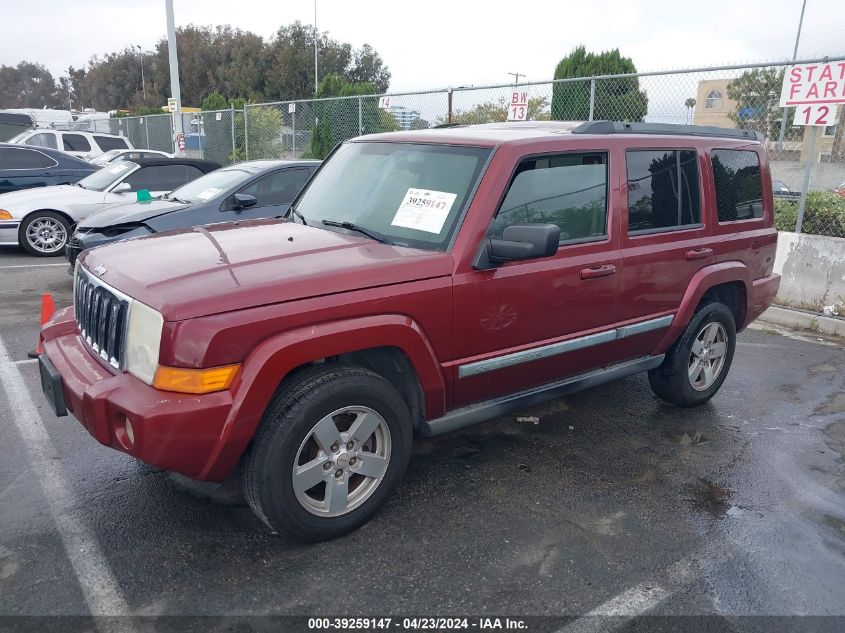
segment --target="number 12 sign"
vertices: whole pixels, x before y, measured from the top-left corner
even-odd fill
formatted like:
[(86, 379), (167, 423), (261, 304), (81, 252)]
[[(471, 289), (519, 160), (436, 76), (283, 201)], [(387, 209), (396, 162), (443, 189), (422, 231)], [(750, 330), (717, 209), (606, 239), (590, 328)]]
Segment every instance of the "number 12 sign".
[(835, 124), (836, 120), (836, 105), (832, 104), (812, 104), (808, 105), (798, 106), (793, 121), (793, 125), (800, 126), (830, 126)]

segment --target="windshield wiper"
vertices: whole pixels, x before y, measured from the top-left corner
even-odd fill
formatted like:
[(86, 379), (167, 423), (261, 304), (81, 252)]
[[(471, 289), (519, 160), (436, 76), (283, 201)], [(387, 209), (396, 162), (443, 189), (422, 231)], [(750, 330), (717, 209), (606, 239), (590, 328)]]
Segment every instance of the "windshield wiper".
[(292, 204), (289, 208), (288, 212), (284, 217), (292, 213), (296, 217), (302, 221), (303, 225), (308, 226), (308, 224), (305, 218), (301, 213), (297, 211)]
[(356, 224), (346, 221), (322, 220), (322, 223), (327, 226), (339, 227), (358, 232), (381, 243), (392, 244), (390, 240), (380, 233), (376, 231), (362, 227)]

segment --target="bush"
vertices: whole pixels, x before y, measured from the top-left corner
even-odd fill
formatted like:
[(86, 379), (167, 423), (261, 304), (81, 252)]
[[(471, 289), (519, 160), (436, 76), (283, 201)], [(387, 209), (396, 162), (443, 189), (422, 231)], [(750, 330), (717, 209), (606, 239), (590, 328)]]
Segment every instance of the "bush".
[[(837, 237), (845, 237), (845, 200), (833, 192), (823, 191), (812, 191), (808, 193), (802, 229), (803, 233)], [(793, 200), (775, 199), (775, 225), (778, 230), (789, 231), (795, 231), (798, 213), (798, 202)]]

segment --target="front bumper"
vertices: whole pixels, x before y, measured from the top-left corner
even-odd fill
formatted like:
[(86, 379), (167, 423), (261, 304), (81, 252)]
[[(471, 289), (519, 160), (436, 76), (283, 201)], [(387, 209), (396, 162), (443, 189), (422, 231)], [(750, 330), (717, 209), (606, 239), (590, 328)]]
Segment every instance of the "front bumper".
[(81, 236), (78, 234), (74, 234), (65, 247), (65, 256), (69, 263), (68, 273), (72, 275), (76, 259), (84, 250), (109, 243), (115, 241), (120, 238), (110, 238), (106, 237), (101, 234), (85, 234)]
[[(200, 395), (182, 394), (157, 390), (126, 373), (116, 373), (107, 368), (89, 351), (77, 333), (71, 307), (58, 313), (42, 332), (44, 353), (61, 377), (61, 390), (65, 406), (97, 441), (155, 466), (194, 478), (222, 480), (230, 473), (218, 471), (211, 467), (232, 406), (232, 397), (229, 391)], [(126, 419), (131, 423), (131, 431), (127, 430)]]
[(18, 238), (19, 232), (20, 220), (0, 220), (0, 245), (16, 245), (20, 242)]

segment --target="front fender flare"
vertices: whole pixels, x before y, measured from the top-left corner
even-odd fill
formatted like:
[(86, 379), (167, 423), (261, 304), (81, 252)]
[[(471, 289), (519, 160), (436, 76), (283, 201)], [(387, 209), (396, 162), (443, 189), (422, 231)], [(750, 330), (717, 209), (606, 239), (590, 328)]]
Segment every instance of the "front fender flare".
[(233, 389), (233, 404), (219, 439), (200, 475), (200, 479), (222, 480), (231, 473), (252, 438), (266, 408), (281, 381), (296, 368), (319, 359), (346, 353), (379, 347), (397, 347), (405, 353), (416, 373), (424, 395), (426, 418), (442, 417), (446, 410), (444, 378), (437, 358), (423, 331), (415, 321), (408, 316), (388, 314), (324, 323), (288, 331), (267, 339), (253, 349), (245, 361)]
[[(696, 272), (687, 288), (678, 310), (674, 317), (671, 325), (653, 352), (657, 355), (666, 353), (690, 322), (697, 306), (706, 292), (715, 286), (731, 282), (742, 282), (745, 288), (746, 302), (752, 295), (752, 280), (751, 271), (740, 261), (728, 261), (707, 266)], [(737, 323), (737, 330), (741, 329), (743, 324)]]

